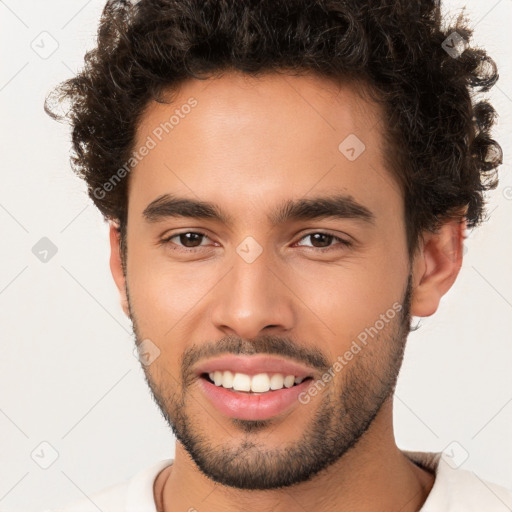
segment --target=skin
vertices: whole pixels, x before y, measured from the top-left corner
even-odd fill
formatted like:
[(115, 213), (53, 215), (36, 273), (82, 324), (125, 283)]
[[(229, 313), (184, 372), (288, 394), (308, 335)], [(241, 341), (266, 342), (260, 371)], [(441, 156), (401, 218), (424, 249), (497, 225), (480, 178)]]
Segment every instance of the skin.
[[(454, 282), (461, 266), (464, 223), (446, 221), (437, 233), (426, 233), (411, 263), (407, 255), (403, 196), (392, 174), (384, 167), (381, 114), (377, 106), (362, 99), (352, 84), (336, 85), (321, 77), (265, 75), (257, 80), (235, 72), (203, 81), (185, 81), (170, 104), (150, 103), (138, 127), (136, 147), (141, 146), (153, 130), (193, 95), (199, 104), (137, 164), (130, 176), (127, 241), (127, 275), (123, 275), (117, 226), (110, 224), (111, 268), (125, 313), (132, 319), (137, 344), (148, 337), (160, 350), (160, 356), (143, 370), (151, 390), (178, 439), (174, 463), (159, 474), (153, 488), (158, 511), (269, 511), (306, 510), (323, 511), (418, 511), (434, 484), (434, 476), (410, 461), (396, 445), (393, 432), (392, 395), (407, 335), (409, 314), (420, 317), (432, 315)], [(297, 347), (297, 361), (305, 362), (298, 354), (317, 354), (330, 366), (349, 349), (356, 336), (374, 323), (397, 302), (404, 305), (403, 314), (395, 317), (307, 405), (295, 404), (288, 412), (256, 425), (224, 416), (206, 399), (183, 356), (201, 353), (199, 349), (225, 341), (227, 347), (262, 353), (271, 345), (276, 355), (285, 340)], [(374, 226), (355, 219), (332, 219), (297, 221), (271, 227), (266, 215), (285, 200), (331, 194), (335, 191), (346, 193), (375, 213)], [(215, 203), (235, 219), (231, 227), (210, 219), (170, 218), (150, 224), (141, 215), (147, 205), (165, 192)], [(165, 237), (199, 230), (207, 233), (189, 254), (171, 249), (187, 241), (176, 237), (165, 245), (157, 243)], [(364, 142), (366, 150), (353, 162), (340, 153), (337, 146), (351, 132)], [(241, 258), (235, 248), (249, 235), (264, 249), (252, 264)], [(310, 234), (325, 232), (355, 241), (352, 247), (339, 246), (334, 238), (315, 244)], [(321, 417), (326, 454), (322, 454), (313, 433)], [(267, 475), (267, 488), (248, 489), (251, 475), (257, 483)], [(276, 488), (283, 469), (290, 469), (288, 486)], [(331, 458), (322, 469), (317, 466), (328, 452)], [(303, 463), (289, 455), (299, 448)], [(409, 303), (405, 302), (408, 277), (411, 285)], [(328, 246), (334, 249), (324, 254), (318, 248)]]

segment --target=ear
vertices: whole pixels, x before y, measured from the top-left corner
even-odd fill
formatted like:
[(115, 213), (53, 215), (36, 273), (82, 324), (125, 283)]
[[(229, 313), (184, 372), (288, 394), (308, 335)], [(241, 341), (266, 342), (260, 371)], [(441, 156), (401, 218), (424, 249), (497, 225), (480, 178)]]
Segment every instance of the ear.
[(465, 238), (466, 220), (450, 220), (444, 223), (436, 233), (429, 233), (425, 235), (413, 263), (413, 275), (414, 289), (411, 304), (411, 315), (421, 317), (429, 316), (435, 313), (442, 297), (451, 287), (455, 281), (462, 265), (463, 243)]
[(118, 225), (110, 221), (109, 224), (109, 231), (111, 251), (110, 260), (110, 267), (112, 275), (120, 295), (120, 301), (122, 308), (126, 315), (130, 318), (130, 314), (126, 292), (126, 284), (122, 266), (120, 246), (120, 232), (118, 229)]

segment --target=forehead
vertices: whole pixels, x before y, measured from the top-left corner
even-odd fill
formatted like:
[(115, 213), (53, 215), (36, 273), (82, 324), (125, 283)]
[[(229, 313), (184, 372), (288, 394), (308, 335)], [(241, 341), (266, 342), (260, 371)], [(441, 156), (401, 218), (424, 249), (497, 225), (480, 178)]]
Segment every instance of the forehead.
[[(253, 149), (263, 153), (267, 151), (286, 147), (286, 143), (308, 139), (324, 138), (327, 132), (333, 132), (334, 138), (342, 137), (344, 131), (362, 135), (373, 128), (380, 119), (379, 107), (359, 96), (363, 89), (360, 83), (335, 84), (332, 80), (314, 75), (295, 76), (270, 73), (255, 77), (238, 72), (232, 72), (205, 80), (188, 80), (163, 95), (168, 104), (152, 101), (147, 107), (138, 126), (137, 139), (140, 144), (158, 126), (169, 121), (165, 135), (172, 133), (177, 141), (188, 136), (190, 130), (194, 130), (195, 138), (203, 143), (202, 150), (210, 149), (206, 146), (215, 134), (216, 142), (221, 142), (221, 137), (236, 134), (240, 142), (244, 134), (258, 135), (258, 141), (273, 141), (268, 147), (254, 145)], [(332, 142), (330, 136), (321, 149)], [(189, 109), (188, 105), (193, 102), (198, 104)]]
[(373, 203), (374, 210), (390, 208), (399, 216), (401, 197), (396, 182), (384, 167), (381, 116), (379, 108), (361, 97), (355, 85), (334, 83), (327, 79), (311, 75), (299, 76), (271, 74), (253, 77), (239, 73), (231, 73), (206, 80), (188, 80), (166, 97), (169, 103), (151, 102), (139, 122), (134, 150), (149, 147), (130, 174), (129, 209), (139, 217), (148, 204), (163, 194), (170, 193), (197, 199), (226, 203), (241, 215), (257, 202), (260, 210), (274, 201), (335, 192), (349, 194), (363, 204)]

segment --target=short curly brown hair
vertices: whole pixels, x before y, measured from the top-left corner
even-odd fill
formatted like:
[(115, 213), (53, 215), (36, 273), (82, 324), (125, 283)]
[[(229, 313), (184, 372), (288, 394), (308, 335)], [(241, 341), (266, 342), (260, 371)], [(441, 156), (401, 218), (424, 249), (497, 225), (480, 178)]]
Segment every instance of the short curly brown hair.
[[(76, 76), (58, 85), (46, 98), (45, 111), (55, 119), (68, 119), (72, 125), (73, 169), (86, 181), (89, 195), (106, 219), (118, 222), (124, 243), (126, 231), (128, 178), (122, 180), (107, 193), (97, 193), (128, 160), (132, 151), (138, 122), (151, 100), (163, 101), (160, 96), (190, 78), (204, 79), (235, 70), (255, 76), (269, 72), (295, 74), (311, 73), (337, 81), (356, 80), (384, 107), (384, 136), (391, 151), (385, 152), (386, 164), (403, 189), (407, 240), (410, 258), (424, 230), (436, 232), (442, 221), (449, 219), (467, 220), (467, 227), (473, 228), (482, 222), (485, 214), (485, 192), (498, 186), (497, 168), (502, 162), (501, 146), (489, 135), (497, 113), (487, 100), (474, 101), (474, 93), (488, 91), (498, 79), (496, 65), (483, 49), (471, 47), (468, 42), (472, 33), (463, 11), (451, 26), (443, 29), (440, 1), (431, 0), (141, 0), (135, 3), (124, 0), (109, 0), (104, 8), (98, 31), (97, 46), (85, 54), (85, 66)], [(60, 103), (69, 101), (70, 109), (62, 115)]]

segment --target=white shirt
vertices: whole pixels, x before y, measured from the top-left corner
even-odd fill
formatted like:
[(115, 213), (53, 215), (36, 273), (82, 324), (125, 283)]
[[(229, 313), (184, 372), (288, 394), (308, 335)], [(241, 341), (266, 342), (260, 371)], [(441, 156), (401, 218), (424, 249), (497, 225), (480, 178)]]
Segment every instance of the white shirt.
[[(435, 473), (436, 478), (432, 488), (420, 512), (506, 512), (512, 510), (512, 491), (505, 488), (481, 479), (472, 471), (452, 468), (453, 464), (443, 456), (442, 452), (435, 453), (427, 452), (402, 451), (406, 455), (418, 465), (431, 472)], [(62, 508), (47, 512), (106, 512), (157, 512), (154, 500), (153, 487), (155, 479), (161, 470), (173, 463), (173, 459), (168, 459), (159, 462), (141, 471), (129, 480), (111, 486), (86, 498), (74, 502)]]

